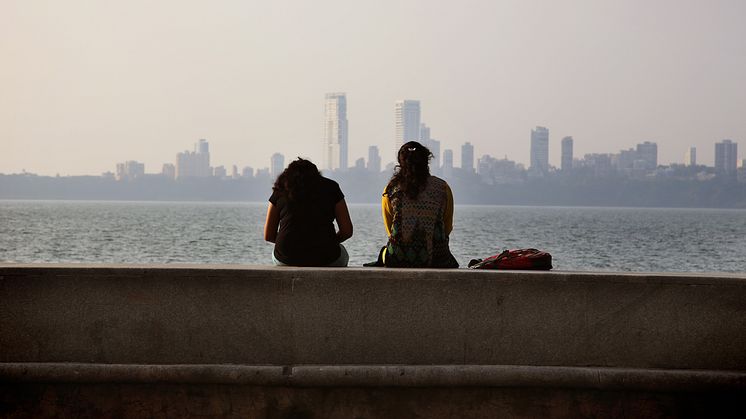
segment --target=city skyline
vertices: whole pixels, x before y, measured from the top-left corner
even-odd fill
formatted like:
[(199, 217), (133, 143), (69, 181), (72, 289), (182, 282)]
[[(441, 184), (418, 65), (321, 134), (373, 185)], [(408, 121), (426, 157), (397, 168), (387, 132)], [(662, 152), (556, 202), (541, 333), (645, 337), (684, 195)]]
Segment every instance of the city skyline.
[[(444, 149), (442, 165), (437, 158), (441, 149), (432, 149), (434, 155), (430, 164), (432, 173), (448, 176), (454, 167), (473, 173), (479, 173), (480, 162), (484, 159), (509, 162), (528, 171), (534, 176), (545, 176), (552, 170), (566, 171), (575, 168), (598, 164), (600, 159), (620, 168), (626, 167), (652, 171), (659, 167), (682, 166), (700, 166), (714, 168), (716, 172), (735, 177), (736, 171), (746, 166), (746, 159), (738, 158), (738, 142), (727, 138), (712, 144), (715, 158), (711, 165), (697, 160), (697, 147), (689, 147), (680, 160), (666, 164), (658, 162), (658, 146), (656, 142), (645, 141), (627, 149), (597, 153), (587, 153), (581, 156), (574, 155), (574, 140), (572, 136), (566, 136), (559, 141), (561, 160), (559, 165), (548, 164), (544, 158), (550, 145), (548, 127), (536, 126), (530, 133), (528, 141), (529, 153), (537, 163), (527, 164), (513, 160), (510, 155), (496, 156), (485, 153), (477, 153), (473, 145), (468, 141), (453, 149)], [(161, 167), (160, 171), (145, 171), (145, 164), (137, 160), (127, 160), (121, 163), (115, 163), (115, 172), (108, 170), (99, 175), (124, 179), (144, 175), (161, 174), (173, 179), (188, 178), (227, 177), (228, 171), (227, 167), (231, 168), (231, 177), (249, 177), (267, 175), (273, 178), (279, 175), (286, 166), (286, 155), (275, 151), (268, 159), (268, 163), (259, 165), (255, 168), (251, 166), (239, 166), (233, 163), (229, 163), (212, 166), (210, 159), (210, 146), (207, 139), (200, 139), (193, 145), (193, 151), (177, 152), (173, 164), (167, 161), (153, 167)], [(344, 171), (351, 168), (362, 168), (375, 172), (392, 169), (395, 162), (389, 162), (384, 169), (378, 146), (370, 145), (367, 150), (367, 155), (356, 159), (356, 164), (344, 168), (326, 169), (318, 164), (319, 171)], [(439, 141), (429, 138), (429, 129), (422, 123), (420, 131), (428, 134), (419, 140), (428, 147), (439, 147)], [(454, 149), (460, 150), (460, 165), (454, 165)], [(290, 157), (288, 163), (296, 158), (302, 156)], [(23, 171), (29, 174), (40, 175), (33, 172)]]
[(725, 139), (746, 142), (746, 54), (746, 28), (740, 20), (746, 13), (746, 3), (734, 0), (629, 2), (474, 0), (469, 6), (408, 0), (369, 3), (328, 0), (311, 3), (296, 1), (277, 3), (127, 2), (114, 6), (92, 2), (28, 2), (10, 0), (0, 3), (0, 55), (5, 57), (0, 73), (0, 172), (84, 175), (111, 171), (112, 162), (139, 160), (152, 169), (173, 158), (173, 151), (202, 137), (221, 145), (209, 156), (214, 165), (263, 167), (271, 153), (308, 157), (321, 165), (322, 112), (319, 99), (327, 92), (346, 91), (349, 132), (349, 163), (367, 155), (367, 146), (378, 146), (383, 164), (393, 161), (396, 132), (392, 119), (392, 104), (405, 97), (421, 101), (421, 122), (426, 122), (441, 150), (452, 149), (458, 162), (461, 144), (469, 141), (479, 155), (505, 156), (529, 165), (529, 148), (523, 147), (528, 129), (536, 125), (551, 127), (549, 163), (560, 167), (561, 151), (555, 140), (573, 135), (575, 155), (599, 153), (647, 141), (658, 143), (660, 164), (679, 162), (690, 146), (698, 147), (697, 161), (710, 165), (715, 159), (712, 143)]

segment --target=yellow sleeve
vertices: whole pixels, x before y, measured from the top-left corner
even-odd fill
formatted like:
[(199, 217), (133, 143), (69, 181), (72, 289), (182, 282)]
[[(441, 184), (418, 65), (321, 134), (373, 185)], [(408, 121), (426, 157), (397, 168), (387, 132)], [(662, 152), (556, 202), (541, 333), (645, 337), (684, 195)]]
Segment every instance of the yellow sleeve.
[(444, 217), (444, 227), (448, 236), (453, 228), (453, 223), (454, 205), (452, 192), (449, 186), (446, 184), (447, 197), (447, 201), (446, 206)]
[(382, 195), (381, 204), (383, 221), (387, 234), (387, 236), (391, 237), (391, 228), (393, 216), (391, 205), (388, 195), (386, 193), (386, 189), (384, 189), (384, 193)]

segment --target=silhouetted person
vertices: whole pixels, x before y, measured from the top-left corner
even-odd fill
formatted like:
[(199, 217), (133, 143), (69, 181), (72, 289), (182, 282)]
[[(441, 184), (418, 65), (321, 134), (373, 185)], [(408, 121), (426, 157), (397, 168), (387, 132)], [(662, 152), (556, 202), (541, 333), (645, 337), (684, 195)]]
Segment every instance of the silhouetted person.
[[(352, 236), (353, 227), (343, 193), (336, 182), (322, 176), (315, 165), (310, 161), (299, 158), (289, 165), (276, 179), (269, 202), (264, 231), (265, 240), (275, 243), (272, 260), (277, 265), (312, 266), (347, 266), (349, 255), (341, 243)], [(338, 232), (334, 226), (335, 218), (338, 226)]]
[(385, 227), (389, 238), (386, 247), (382, 250), (380, 258), (385, 266), (398, 267), (421, 267), (454, 268), (459, 266), (449, 248), (449, 237), (453, 224), (453, 196), (450, 188), (444, 180), (429, 174), (429, 163), (432, 153), (420, 143), (412, 141), (404, 144), (398, 152), (398, 165), (382, 196), (382, 213)]

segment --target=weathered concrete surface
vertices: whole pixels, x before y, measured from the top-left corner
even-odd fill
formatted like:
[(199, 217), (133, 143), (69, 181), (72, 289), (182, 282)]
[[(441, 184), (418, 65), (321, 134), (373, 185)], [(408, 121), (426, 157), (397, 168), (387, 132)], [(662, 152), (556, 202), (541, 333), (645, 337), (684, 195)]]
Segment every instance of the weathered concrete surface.
[(68, 416), (111, 417), (216, 415), (263, 417), (494, 417), (496, 412), (513, 417), (674, 417), (729, 408), (742, 410), (746, 372), (746, 275), (599, 274), (566, 272), (495, 272), (458, 270), (331, 269), (196, 266), (0, 265), (0, 417)]
[(0, 362), (70, 362), (128, 364), (352, 365), (356, 364), (592, 366), (634, 368), (746, 370), (746, 276), (711, 276), (562, 273), (556, 272), (492, 272), (461, 270), (324, 269), (216, 267), (0, 266)]
[(255, 387), (250, 386), (151, 384), (136, 385), (115, 383), (90, 385), (80, 384), (55, 385), (37, 384), (4, 385), (0, 382), (0, 418), (57, 418), (62, 417), (85, 418), (285, 418), (289, 419), (440, 418), (568, 418), (743, 418), (746, 413), (742, 394), (724, 393), (692, 394), (631, 391), (618, 392), (548, 388), (467, 387), (437, 388), (418, 387), (398, 388), (359, 388), (355, 387), (323, 388)]

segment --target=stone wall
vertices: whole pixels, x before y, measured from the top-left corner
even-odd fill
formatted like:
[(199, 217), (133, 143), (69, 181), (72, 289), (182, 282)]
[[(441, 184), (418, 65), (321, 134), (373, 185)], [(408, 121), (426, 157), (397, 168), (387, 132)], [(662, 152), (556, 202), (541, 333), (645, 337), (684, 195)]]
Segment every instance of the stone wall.
[[(157, 407), (166, 415), (165, 400), (183, 391), (215, 407), (215, 415), (225, 409), (220, 400), (237, 408), (247, 403), (259, 409), (258, 417), (290, 417), (299, 412), (319, 417), (335, 416), (324, 404), (330, 401), (369, 418), (379, 415), (360, 396), (367, 391), (414, 408), (400, 412), (402, 416), (450, 416), (443, 409), (441, 388), (463, 396), (463, 406), (490, 413), (489, 406), (511, 406), (513, 416), (532, 417), (532, 399), (560, 418), (573, 403), (582, 411), (611, 414), (638, 406), (641, 412), (694, 412), (728, 404), (730, 394), (746, 396), (746, 275), (638, 274), (448, 270), (342, 269), (223, 266), (0, 265), (0, 377), (8, 415), (45, 416), (44, 412), (90, 415), (139, 416)], [(71, 405), (91, 407), (75, 412), (50, 402), (75, 389), (88, 397)], [(126, 409), (134, 399), (146, 410), (134, 412)], [(217, 387), (236, 397), (222, 400)], [(486, 405), (474, 405), (476, 393)]]

